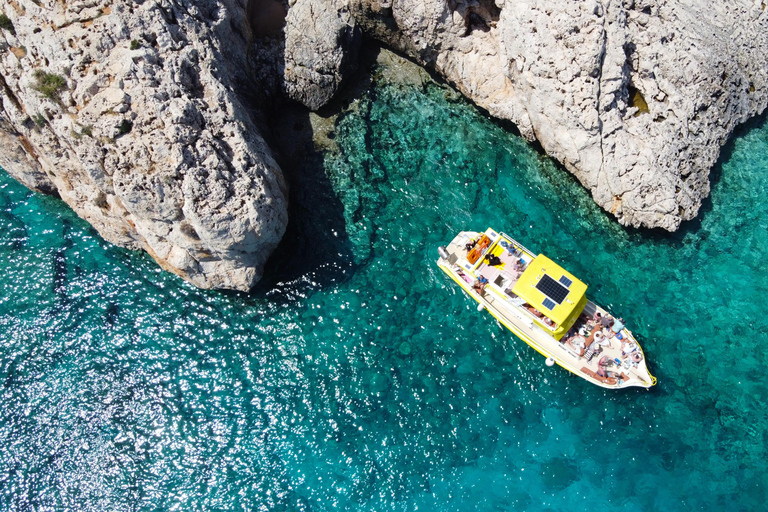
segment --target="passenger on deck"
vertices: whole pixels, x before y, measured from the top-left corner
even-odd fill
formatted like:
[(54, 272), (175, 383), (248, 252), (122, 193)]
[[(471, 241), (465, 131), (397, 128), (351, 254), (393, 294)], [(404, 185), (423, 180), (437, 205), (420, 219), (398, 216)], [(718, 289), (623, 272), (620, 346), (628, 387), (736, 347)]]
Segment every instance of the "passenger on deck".
[(633, 341), (627, 339), (622, 342), (621, 350), (622, 352), (622, 359), (627, 360), (631, 363), (635, 363), (635, 366), (642, 361), (643, 357), (638, 345)]
[(503, 240), (498, 244), (507, 251), (509, 255), (515, 257), (518, 253), (518, 251), (514, 248), (515, 247), (504, 240)]
[(587, 340), (588, 345), (593, 342), (597, 342), (601, 346), (610, 346), (610, 342), (603, 331), (602, 327), (599, 323), (591, 331)]
[(598, 363), (598, 369), (596, 373), (601, 377), (608, 378), (623, 379), (627, 378), (622, 374), (607, 369), (615, 364), (613, 360), (610, 356), (603, 356)]
[(477, 245), (479, 238), (473, 238), (475, 239), (471, 239), (466, 245), (465, 243), (465, 248), (468, 253), (470, 251)]
[(464, 273), (460, 266), (456, 265), (455, 264), (454, 269), (454, 270), (465, 282), (470, 283), (473, 281), (472, 277)]
[(581, 336), (577, 335), (567, 340), (567, 342), (576, 352), (579, 357), (583, 356), (585, 352), (585, 338)]
[(522, 306), (538, 318), (540, 318), (544, 315), (542, 313), (538, 311), (538, 310), (528, 303), (526, 303)]
[(636, 351), (638, 349), (638, 345), (633, 341), (628, 339), (623, 341), (622, 340), (621, 349), (622, 357), (625, 357)]
[(625, 327), (622, 318), (618, 318), (612, 325), (610, 329), (610, 333), (609, 334), (611, 337), (616, 336), (620, 339), (623, 337), (620, 335), (621, 331)]
[(500, 258), (499, 257), (492, 254), (489, 254), (485, 256), (485, 260), (488, 266), (497, 266), (502, 264), (502, 262)]
[(483, 296), (485, 288), (489, 281), (485, 277), (481, 275), (473, 284), (472, 286), (475, 291), (479, 294)]
[(601, 331), (598, 325), (592, 333), (586, 344), (588, 348), (584, 353), (584, 356), (587, 360), (587, 362), (591, 361), (595, 354), (598, 354), (603, 351), (603, 347), (610, 346), (611, 342), (609, 342)]
[(596, 339), (589, 344), (584, 354), (584, 356), (587, 362), (590, 362), (593, 357), (601, 352), (602, 352), (600, 341)]
[(600, 312), (595, 312), (594, 320), (603, 328), (610, 329), (614, 322), (613, 318), (608, 315), (603, 316)]

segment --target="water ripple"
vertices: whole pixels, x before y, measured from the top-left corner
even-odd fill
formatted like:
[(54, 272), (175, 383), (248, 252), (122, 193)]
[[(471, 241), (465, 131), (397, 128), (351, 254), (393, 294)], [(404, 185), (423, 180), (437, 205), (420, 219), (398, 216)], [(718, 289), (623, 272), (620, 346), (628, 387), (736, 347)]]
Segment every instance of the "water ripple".
[[(443, 87), (431, 84), (425, 90), (379, 85), (336, 121), (338, 152), (324, 155), (326, 174), (292, 186), (305, 202), (293, 206), (293, 226), (274, 261), (271, 277), (251, 295), (198, 290), (157, 269), (147, 256), (110, 246), (57, 201), (31, 194), (2, 174), (0, 180), (0, 374), (0, 508), (7, 510), (470, 510), (632, 508), (759, 509), (766, 497), (766, 384), (759, 376), (767, 361), (754, 336), (768, 327), (761, 309), (768, 285), (763, 269), (768, 242), (764, 173), (768, 128), (757, 122), (728, 148), (709, 208), (697, 226), (672, 236), (625, 230), (606, 217), (569, 175), (463, 103), (447, 99)], [(435, 267), (436, 249), (460, 229), (501, 226), (536, 250), (544, 250), (591, 283), (591, 295), (631, 320), (661, 381), (653, 391), (607, 392), (544, 364), (539, 356), (474, 307)], [(318, 222), (330, 195), (312, 193), (323, 178), (337, 199), (347, 232), (321, 232)]]

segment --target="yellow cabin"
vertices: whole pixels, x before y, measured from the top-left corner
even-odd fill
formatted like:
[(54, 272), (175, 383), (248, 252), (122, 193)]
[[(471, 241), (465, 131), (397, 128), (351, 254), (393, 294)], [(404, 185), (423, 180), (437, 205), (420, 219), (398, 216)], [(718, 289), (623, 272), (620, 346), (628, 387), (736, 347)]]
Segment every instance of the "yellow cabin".
[(555, 339), (559, 339), (568, 331), (578, 318), (587, 303), (586, 292), (588, 286), (547, 257), (539, 254), (528, 265), (514, 286), (513, 291), (516, 295), (522, 298), (537, 311), (555, 323), (554, 327), (545, 321), (537, 321), (540, 326), (551, 331)]

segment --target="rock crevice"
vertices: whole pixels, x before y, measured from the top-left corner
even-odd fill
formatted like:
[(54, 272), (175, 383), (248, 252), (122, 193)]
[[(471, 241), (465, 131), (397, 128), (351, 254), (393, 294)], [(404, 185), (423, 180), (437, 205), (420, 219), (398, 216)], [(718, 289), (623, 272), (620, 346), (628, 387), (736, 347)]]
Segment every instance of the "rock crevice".
[(260, 278), (265, 260), (278, 243), (287, 225), (286, 182), (259, 130), (259, 113), (253, 105), (266, 106), (281, 94), (316, 110), (329, 102), (354, 70), (362, 34), (383, 42), (439, 74), (492, 116), (513, 122), (528, 140), (537, 141), (590, 191), (595, 201), (625, 225), (674, 229), (696, 215), (709, 190), (708, 174), (734, 127), (764, 110), (768, 102), (768, 16), (763, 2), (739, 0), (703, 5), (677, 0), (514, 0), (115, 0), (62, 3), (54, 0), (0, 0), (0, 7), (11, 23), (0, 31), (0, 164), (28, 188), (58, 195), (112, 243), (147, 251), (163, 266), (198, 286), (247, 290)]

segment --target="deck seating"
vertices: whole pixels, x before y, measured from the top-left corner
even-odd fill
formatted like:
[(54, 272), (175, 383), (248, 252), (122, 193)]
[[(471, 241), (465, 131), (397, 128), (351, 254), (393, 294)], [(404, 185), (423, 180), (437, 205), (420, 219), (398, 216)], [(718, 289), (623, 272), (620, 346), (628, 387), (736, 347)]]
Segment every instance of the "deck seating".
[(483, 235), (479, 242), (477, 244), (467, 255), (467, 259), (470, 264), (475, 264), (479, 258), (487, 248), (491, 242), (487, 235)]
[[(581, 370), (584, 373), (596, 379), (605, 384), (614, 385), (618, 383), (618, 379), (611, 377), (603, 377), (599, 375), (594, 371), (586, 367), (582, 367)], [(623, 381), (625, 382), (629, 380), (629, 377), (622, 372), (621, 375)]]

